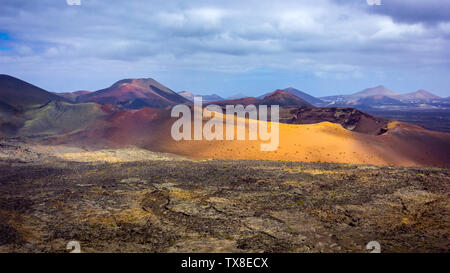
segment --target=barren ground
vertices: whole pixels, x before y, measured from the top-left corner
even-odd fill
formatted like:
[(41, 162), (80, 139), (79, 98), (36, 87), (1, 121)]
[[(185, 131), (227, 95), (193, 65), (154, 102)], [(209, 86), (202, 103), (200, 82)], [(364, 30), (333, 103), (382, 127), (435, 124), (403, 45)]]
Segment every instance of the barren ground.
[[(301, 163), (266, 161), (246, 161), (224, 160), (194, 161), (167, 155), (144, 156), (153, 160), (125, 161), (133, 156), (133, 150), (101, 151), (101, 161), (76, 162), (85, 157), (81, 151), (71, 151), (70, 156), (55, 156), (55, 151), (44, 153), (18, 142), (0, 144), (0, 252), (66, 252), (66, 243), (72, 240), (80, 241), (83, 252), (364, 252), (366, 243), (375, 240), (381, 243), (382, 252), (448, 252), (450, 247), (450, 227), (449, 206), (450, 170), (435, 168), (403, 168), (323, 163)], [(90, 152), (90, 158), (96, 158), (96, 153)], [(115, 160), (105, 160), (113, 154)], [(138, 155), (143, 151), (135, 150)]]

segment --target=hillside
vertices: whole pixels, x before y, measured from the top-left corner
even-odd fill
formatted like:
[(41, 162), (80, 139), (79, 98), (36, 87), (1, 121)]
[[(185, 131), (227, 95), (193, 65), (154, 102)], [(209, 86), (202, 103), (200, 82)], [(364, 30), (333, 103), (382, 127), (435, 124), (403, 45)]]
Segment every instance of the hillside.
[(101, 104), (110, 104), (119, 106), (125, 109), (138, 109), (143, 107), (164, 108), (179, 104), (190, 103), (190, 101), (151, 78), (145, 79), (127, 79), (116, 82), (111, 87), (87, 94), (79, 96), (77, 99), (78, 102), (95, 102)]
[(323, 102), (323, 101), (302, 91), (296, 89), (291, 87), (285, 89), (284, 90), (312, 104), (324, 103)]
[(106, 117), (108, 114), (106, 110), (100, 105), (93, 103), (72, 104), (64, 102), (53, 101), (42, 107), (28, 111), (23, 115), (26, 120), (23, 127), (19, 130), (18, 135), (31, 136), (52, 136), (64, 134), (72, 134), (85, 129), (95, 124), (96, 128), (101, 128), (101, 118)]
[(312, 106), (311, 104), (304, 100), (294, 95), (293, 94), (283, 90), (277, 90), (273, 92), (264, 97), (259, 103), (261, 105), (270, 105), (289, 106)]
[[(282, 90), (285, 91), (294, 95), (299, 98), (300, 98), (313, 105), (323, 103), (323, 101), (304, 92), (291, 87), (287, 88)], [(272, 93), (266, 93), (256, 98), (260, 99), (264, 99), (264, 98), (274, 92), (270, 92)]]
[(328, 108), (312, 107), (286, 107), (281, 110), (280, 117), (280, 122), (291, 124), (314, 124), (326, 121), (339, 124), (346, 129), (355, 132), (373, 135), (380, 135), (385, 133), (388, 129), (389, 120), (373, 116), (353, 108), (335, 107)]
[[(450, 151), (450, 134), (430, 131), (420, 127), (396, 122), (389, 123), (387, 132), (381, 135), (373, 135), (355, 132), (345, 129), (339, 124), (327, 122), (300, 125), (278, 123), (280, 136), (278, 150), (271, 152), (262, 152), (259, 145), (265, 142), (248, 140), (242, 141), (176, 141), (171, 138), (171, 127), (175, 119), (170, 118), (170, 111), (154, 109), (142, 109), (130, 111), (117, 112), (107, 119), (108, 123), (104, 127), (93, 126), (70, 136), (48, 138), (45, 143), (50, 144), (91, 145), (111, 145), (115, 147), (125, 147), (132, 145), (149, 149), (153, 151), (169, 153), (201, 159), (231, 159), (301, 161), (306, 162), (327, 162), (384, 165), (407, 166), (450, 166), (450, 159), (448, 155)], [(246, 124), (259, 121), (253, 120), (246, 120)]]
[(0, 74), (0, 100), (1, 106), (0, 106), (3, 110), (7, 109), (12, 109), (22, 111), (33, 107), (37, 107), (47, 103), (52, 100), (59, 101), (66, 101), (66, 99), (19, 79), (8, 75)]
[[(258, 160), (262, 159), (313, 162), (361, 163), (381, 165), (412, 166), (432, 165), (437, 166), (450, 166), (450, 134), (430, 131), (421, 127), (374, 117), (350, 108), (317, 108), (288, 92), (281, 90), (276, 90), (262, 100), (251, 98), (213, 102), (223, 106), (229, 104), (281, 105), (281, 121), (293, 124), (276, 123), (280, 131), (279, 148), (272, 152), (262, 152), (260, 148), (261, 141), (174, 141), (171, 137), (171, 127), (175, 119), (170, 117), (170, 106), (176, 102), (187, 101), (179, 95), (149, 79), (121, 80), (109, 88), (80, 96), (85, 100), (94, 100), (104, 104), (90, 103), (73, 104), (56, 100), (46, 101), (50, 98), (61, 98), (46, 91), (20, 81), (17, 82), (28, 88), (33, 103), (47, 101), (41, 105), (28, 103), (23, 105), (35, 105), (32, 109), (19, 111), (7, 103), (0, 102), (0, 120), (1, 136), (21, 136), (34, 137), (41, 143), (93, 147), (119, 147), (136, 146), (160, 152), (166, 152), (196, 158), (239, 159)], [(139, 109), (122, 109), (126, 106), (139, 104)], [(144, 106), (151, 103), (157, 104), (158, 108), (151, 108)], [(358, 98), (364, 100), (373, 99), (374, 95)], [(245, 120), (246, 123), (258, 123), (258, 120)], [(376, 99), (385, 99), (385, 96), (375, 96)], [(269, 127), (276, 125), (269, 122)]]
[(221, 106), (230, 105), (243, 105), (245, 106), (250, 104), (257, 105), (265, 105), (269, 106), (271, 105), (288, 106), (307, 106), (312, 107), (312, 105), (304, 100), (290, 93), (283, 90), (277, 90), (268, 94), (262, 99), (252, 97), (248, 97), (239, 99), (230, 100), (214, 101), (206, 104), (213, 104)]

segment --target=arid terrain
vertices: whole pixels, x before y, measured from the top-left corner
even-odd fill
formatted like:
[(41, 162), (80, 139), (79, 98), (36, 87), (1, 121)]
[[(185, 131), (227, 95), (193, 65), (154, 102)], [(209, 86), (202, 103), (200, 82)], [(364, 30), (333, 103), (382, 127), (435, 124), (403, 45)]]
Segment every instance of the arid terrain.
[[(270, 140), (173, 140), (171, 130), (176, 118), (171, 117), (171, 107), (183, 102), (188, 112), (192, 110), (192, 102), (152, 79), (127, 79), (119, 81), (107, 88), (92, 92), (82, 91), (57, 95), (8, 75), (0, 75), (0, 252), (67, 252), (66, 246), (69, 241), (79, 241), (83, 252), (366, 252), (367, 243), (378, 240), (383, 252), (448, 252), (450, 247), (450, 190), (450, 134), (428, 130), (420, 126), (374, 116), (348, 106), (316, 107), (304, 99), (314, 100), (306, 94), (278, 90), (258, 98), (251, 97), (213, 102), (220, 106), (198, 121), (206, 126), (212, 115), (219, 118), (215, 126), (230, 117), (236, 121), (235, 136), (240, 128), (248, 137), (251, 125), (265, 126), (275, 133)], [(229, 104), (280, 105), (280, 123), (219, 113), (221, 108)], [(273, 150), (263, 151), (260, 146), (273, 140), (278, 144)]]
[[(171, 107), (180, 103), (192, 106), (190, 101), (151, 78), (131, 79), (119, 80), (107, 88), (92, 92), (76, 92), (59, 96), (17, 78), (7, 75), (0, 75), (0, 138), (26, 137), (47, 145), (62, 145), (78, 147), (103, 148), (121, 148), (132, 146), (157, 152), (170, 153), (198, 159), (264, 160), (306, 162), (324, 162), (402, 166), (427, 166), (450, 167), (450, 133), (432, 131), (419, 126), (373, 116), (351, 107), (315, 107), (305, 100), (285, 90), (276, 90), (259, 98), (250, 97), (239, 99), (211, 102), (220, 106), (241, 104), (276, 105), (280, 105), (279, 146), (275, 151), (267, 152), (260, 149), (262, 141), (247, 140), (227, 141), (175, 141), (171, 136), (171, 129), (176, 119), (171, 117)], [(246, 125), (260, 123), (252, 119), (246, 119)], [(368, 94), (379, 93), (379, 89), (363, 91)], [(382, 92), (389, 92), (382, 88)]]
[(73, 239), (80, 242), (82, 252), (365, 252), (366, 243), (375, 240), (381, 243), (382, 252), (448, 252), (450, 247), (450, 206), (449, 201), (450, 169), (432, 168), (412, 168), (324, 163), (301, 163), (277, 161), (209, 160), (193, 160), (168, 154), (161, 154), (133, 148), (90, 151), (62, 146), (49, 147), (28, 144), (19, 138), (0, 142), (0, 252), (66, 252), (66, 244)]
[[(450, 0), (409, 0), (178, 1), (88, 1), (82, 0), (34, 1), (0, 0), (0, 253), (163, 253), (143, 256), (145, 272), (162, 266), (167, 272), (235, 271), (282, 272), (280, 265), (299, 271), (305, 268), (303, 261), (310, 261), (315, 269), (342, 264), (347, 270), (355, 267), (351, 255), (317, 255), (317, 259), (301, 259), (299, 253), (450, 253)], [(404, 270), (404, 264), (414, 267), (420, 260), (401, 261), (392, 257)], [(110, 258), (99, 266), (127, 263)], [(35, 263), (10, 261), (15, 265), (27, 264), (36, 268)], [(41, 260), (42, 255), (29, 255)]]

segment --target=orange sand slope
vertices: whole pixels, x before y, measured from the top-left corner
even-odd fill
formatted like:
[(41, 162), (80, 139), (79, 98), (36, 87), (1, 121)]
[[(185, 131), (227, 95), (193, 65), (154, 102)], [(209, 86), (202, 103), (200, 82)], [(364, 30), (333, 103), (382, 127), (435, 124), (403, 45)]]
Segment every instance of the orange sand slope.
[[(238, 159), (261, 160), (281, 160), (285, 161), (326, 162), (404, 166), (431, 166), (450, 167), (450, 134), (426, 130), (421, 127), (398, 122), (391, 123), (388, 133), (377, 136), (353, 132), (345, 129), (340, 125), (327, 122), (306, 125), (288, 124), (279, 123), (279, 148), (274, 152), (261, 151), (261, 143), (268, 143), (259, 140), (253, 141), (247, 140), (221, 141), (193, 140), (189, 141), (183, 140), (177, 142), (171, 138), (171, 128), (176, 119), (170, 118), (168, 113), (163, 110), (154, 110), (145, 108), (132, 111), (127, 114), (120, 112), (111, 117), (99, 126), (93, 127), (77, 134), (50, 141), (54, 144), (104, 144), (117, 147), (130, 146), (136, 146), (159, 152), (167, 152), (200, 159)], [(245, 120), (246, 123), (259, 121)], [(268, 126), (272, 126), (269, 121)]]
[(403, 166), (450, 166), (450, 134), (430, 131), (417, 126), (396, 122), (390, 124), (390, 130), (383, 135), (377, 136), (357, 133), (344, 129), (341, 125), (327, 122), (308, 125), (279, 124), (280, 137), (278, 150), (269, 152), (260, 150), (260, 145), (263, 141), (236, 140), (232, 141), (208, 141), (204, 140), (198, 141), (174, 141), (170, 136), (170, 127), (172, 123), (170, 122), (162, 126), (164, 134), (149, 143), (151, 148), (155, 150), (199, 158), (234, 159), (265, 160), (300, 161), (313, 162), (329, 162)]

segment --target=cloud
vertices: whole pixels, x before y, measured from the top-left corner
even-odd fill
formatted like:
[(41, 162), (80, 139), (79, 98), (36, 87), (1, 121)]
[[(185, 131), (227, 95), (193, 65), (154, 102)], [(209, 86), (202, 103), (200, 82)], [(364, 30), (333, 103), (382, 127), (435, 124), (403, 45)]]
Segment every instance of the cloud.
[[(50, 75), (64, 78), (63, 72), (80, 81), (102, 87), (123, 76), (149, 76), (170, 74), (173, 82), (187, 77), (177, 75), (199, 75), (205, 73), (248, 75), (254, 71), (268, 70), (287, 71), (293, 75), (306, 75), (322, 79), (338, 79), (350, 85), (353, 78), (363, 78), (376, 70), (403, 71), (412, 67), (427, 66), (440, 71), (449, 65), (450, 29), (445, 1), (412, 1), (382, 0), (383, 6), (369, 6), (363, 1), (318, 0), (250, 1), (229, 0), (225, 1), (117, 1), (83, 0), (81, 6), (68, 6), (64, 0), (27, 1), (23, 0), (3, 0), (0, 18), (1, 33), (7, 33), (10, 40), (6, 41), (10, 50), (0, 50), (0, 72), (29, 76), (53, 88), (72, 89), (75, 85), (62, 81), (48, 80)], [(94, 76), (102, 79), (88, 80)], [(432, 12), (437, 12), (438, 16), (431, 16)]]
[(427, 1), (419, 0), (381, 0), (383, 5), (367, 7), (368, 12), (390, 16), (394, 21), (402, 23), (417, 23), (434, 24), (442, 22), (450, 22), (450, 2), (443, 0), (425, 0)]

